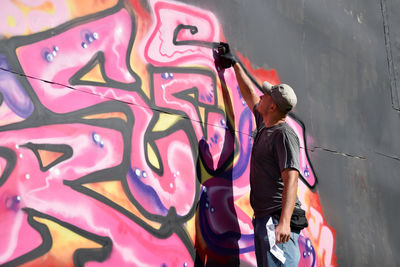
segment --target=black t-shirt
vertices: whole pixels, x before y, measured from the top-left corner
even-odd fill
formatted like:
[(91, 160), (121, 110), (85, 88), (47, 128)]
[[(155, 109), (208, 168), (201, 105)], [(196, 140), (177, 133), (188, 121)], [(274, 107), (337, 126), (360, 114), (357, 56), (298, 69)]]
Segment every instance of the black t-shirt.
[[(282, 208), (282, 194), (284, 185), (281, 174), (284, 169), (291, 168), (299, 171), (299, 140), (295, 132), (287, 123), (283, 123), (267, 128), (265, 127), (262, 116), (256, 109), (256, 104), (253, 111), (255, 117), (257, 130), (252, 149), (250, 176), (250, 182), (251, 188), (250, 201), (256, 217), (262, 217), (270, 214)], [(300, 207), (301, 204), (297, 197), (296, 206)]]

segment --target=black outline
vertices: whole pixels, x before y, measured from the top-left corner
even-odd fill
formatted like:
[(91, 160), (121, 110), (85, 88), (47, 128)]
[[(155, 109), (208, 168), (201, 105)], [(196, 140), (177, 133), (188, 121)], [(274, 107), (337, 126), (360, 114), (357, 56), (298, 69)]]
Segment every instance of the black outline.
[(6, 147), (0, 147), (0, 157), (4, 158), (6, 161), (6, 165), (0, 177), (0, 187), (5, 183), (10, 176), (15, 167), (17, 157), (14, 151)]
[[(105, 70), (105, 56), (103, 51), (98, 51), (89, 61), (89, 62), (80, 69), (72, 76), (70, 77), (69, 82), (72, 85), (88, 85), (102, 87), (108, 87), (117, 89), (121, 89), (131, 91), (138, 91), (141, 87), (141, 81), (139, 76), (134, 72), (129, 72), (134, 77), (136, 82), (132, 83), (123, 83), (109, 78)], [(105, 82), (88, 81), (80, 79), (92, 69), (97, 65), (99, 65), (102, 77)]]
[(198, 29), (197, 26), (191, 25), (180, 24), (175, 28), (173, 36), (173, 44), (178, 46), (187, 45), (197, 46), (209, 48), (213, 49), (218, 47), (219, 43), (220, 42), (210, 42), (206, 41), (192, 40), (178, 41), (177, 39), (180, 31), (185, 30), (190, 30), (191, 34), (194, 35), (198, 33)]
[(304, 148), (303, 148), (305, 152), (307, 161), (308, 161), (309, 167), (313, 174), (315, 179), (315, 181), (314, 185), (309, 184), (306, 179), (301, 172), (299, 172), (299, 176), (300, 178), (309, 189), (314, 193), (315, 193), (317, 183), (318, 183), (317, 175), (316, 174), (312, 164), (308, 153), (306, 137), (306, 129), (304, 123), (293, 113), (289, 113), (289, 116), (293, 119), (302, 127), (303, 135)]
[[(25, 147), (31, 150), (35, 155), (38, 160), (40, 167), (41, 172), (45, 172), (51, 168), (59, 163), (68, 159), (72, 157), (73, 153), (73, 152), (72, 148), (68, 145), (64, 144), (35, 144), (31, 142), (26, 143), (20, 146), (21, 147)], [(44, 166), (38, 150), (45, 150), (53, 152), (63, 153), (62, 155), (52, 162), (46, 166)]]
[(111, 239), (109, 237), (97, 235), (77, 227), (52, 216), (40, 212), (31, 208), (23, 208), (24, 212), (28, 214), (28, 222), (41, 236), (43, 242), (36, 248), (29, 252), (1, 265), (4, 266), (17, 266), (34, 260), (48, 253), (52, 247), (53, 241), (51, 234), (47, 225), (39, 222), (33, 218), (37, 217), (49, 220), (73, 232), (102, 246), (102, 248), (95, 248), (91, 249), (87, 248), (81, 248), (76, 250), (73, 254), (73, 258), (74, 266), (84, 266), (86, 262), (93, 261), (102, 262), (108, 258), (111, 253), (113, 244)]
[[(153, 129), (159, 119), (159, 114), (155, 114), (151, 120), (148, 128), (145, 134), (145, 153), (147, 164), (151, 167), (154, 172), (161, 176), (163, 173), (162, 161), (160, 159), (160, 154), (155, 143), (156, 140), (181, 129), (185, 131), (191, 144), (193, 151), (196, 151), (197, 143), (190, 140), (197, 140), (194, 130), (192, 126), (192, 122), (200, 123), (204, 138), (207, 138), (207, 130), (205, 126), (208, 125), (208, 113), (212, 112), (219, 113), (223, 113), (217, 106), (218, 101), (216, 83), (217, 82), (215, 74), (213, 71), (201, 68), (187, 67), (156, 67), (148, 64), (148, 71), (150, 79), (150, 94), (151, 104), (149, 105), (154, 110), (168, 114), (178, 115), (182, 118), (174, 125), (167, 130), (162, 132), (154, 132)], [(204, 75), (212, 79), (213, 93), (214, 100), (212, 105), (202, 103), (197, 99), (187, 96), (187, 92), (195, 92), (197, 88), (193, 87), (189, 88), (184, 88), (181, 92), (171, 95), (186, 101), (192, 104), (199, 116), (199, 120), (195, 120), (189, 117), (184, 111), (158, 106), (155, 101), (154, 75), (165, 73), (182, 74), (186, 73)], [(156, 168), (149, 159), (147, 152), (147, 143), (151, 146), (159, 161), (160, 167)], [(199, 107), (204, 107), (204, 114), (205, 118), (201, 118), (201, 112), (199, 111)], [(182, 119), (187, 119), (189, 123), (182, 122)], [(178, 127), (181, 123), (185, 125)]]

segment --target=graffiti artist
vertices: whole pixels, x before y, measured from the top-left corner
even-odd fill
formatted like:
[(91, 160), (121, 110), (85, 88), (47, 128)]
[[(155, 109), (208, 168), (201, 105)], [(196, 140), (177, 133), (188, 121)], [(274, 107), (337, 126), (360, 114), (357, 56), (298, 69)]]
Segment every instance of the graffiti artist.
[[(225, 68), (233, 67), (241, 94), (248, 106), (252, 110), (256, 123), (256, 131), (251, 156), (250, 183), (251, 189), (250, 202), (254, 212), (253, 220), (255, 251), (258, 266), (298, 266), (300, 255), (298, 241), (300, 230), (308, 225), (303, 210), (300, 208), (301, 204), (297, 197), (299, 169), (299, 140), (295, 132), (286, 122), (287, 115), (296, 106), (297, 98), (293, 89), (288, 84), (273, 85), (266, 81), (262, 85), (263, 95), (259, 96), (254, 89), (251, 80), (241, 65), (236, 60), (230, 51), (228, 43), (221, 43), (218, 48), (218, 52), (220, 59), (220, 67)], [(276, 244), (269, 240), (275, 234)]]

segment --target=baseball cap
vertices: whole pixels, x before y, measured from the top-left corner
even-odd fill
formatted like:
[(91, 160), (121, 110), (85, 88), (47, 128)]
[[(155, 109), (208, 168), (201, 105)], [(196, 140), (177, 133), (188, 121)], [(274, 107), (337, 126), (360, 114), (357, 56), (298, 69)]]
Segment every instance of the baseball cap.
[(297, 102), (297, 99), (296, 95), (294, 91), (289, 85), (285, 84), (273, 85), (268, 82), (265, 81), (262, 85), (262, 87), (261, 91), (265, 94), (271, 95), (272, 98), (275, 103), (280, 111), (286, 114), (294, 108)]

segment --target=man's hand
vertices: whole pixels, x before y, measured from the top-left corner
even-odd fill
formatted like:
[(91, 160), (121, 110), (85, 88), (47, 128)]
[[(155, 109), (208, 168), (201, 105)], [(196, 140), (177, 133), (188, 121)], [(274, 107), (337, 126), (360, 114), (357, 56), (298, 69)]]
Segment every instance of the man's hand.
[(222, 68), (227, 69), (225, 68), (229, 68), (232, 66), (236, 63), (236, 59), (235, 58), (232, 54), (229, 46), (227, 43), (222, 42), (218, 45), (217, 50), (218, 50), (219, 62)]
[(289, 241), (291, 233), (290, 222), (288, 223), (284, 223), (280, 221), (276, 227), (275, 228), (276, 243), (278, 244), (281, 243), (285, 243)]

